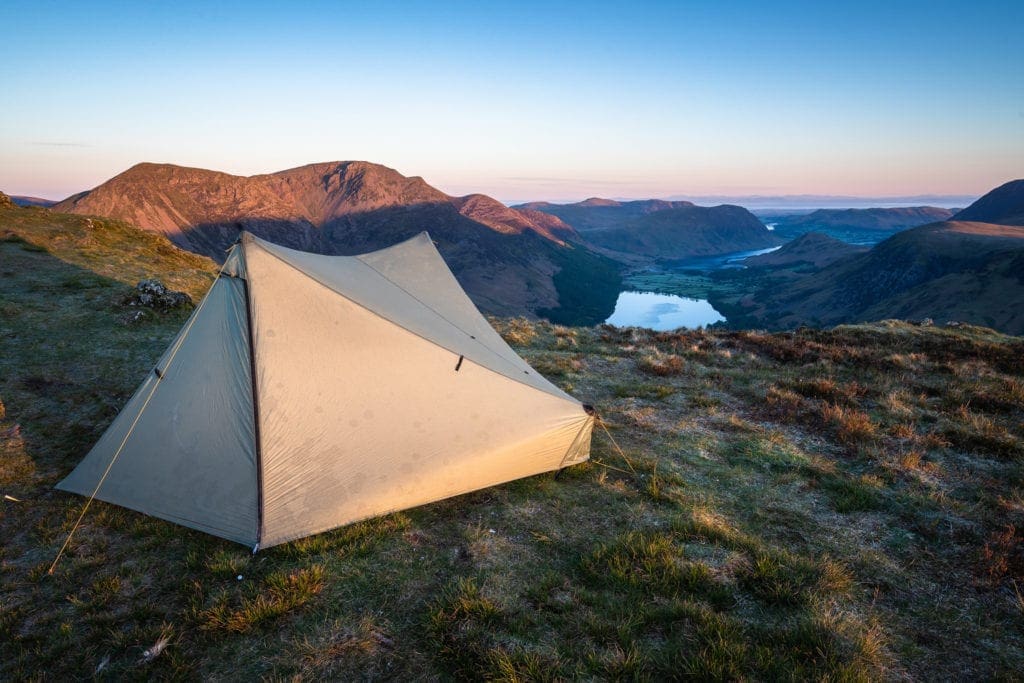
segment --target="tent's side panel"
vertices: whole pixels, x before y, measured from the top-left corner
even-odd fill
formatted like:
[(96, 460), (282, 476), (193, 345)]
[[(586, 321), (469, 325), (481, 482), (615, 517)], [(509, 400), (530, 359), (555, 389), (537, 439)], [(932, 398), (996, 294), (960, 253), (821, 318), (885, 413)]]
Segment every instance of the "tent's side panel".
[[(257, 476), (249, 346), (244, 281), (223, 276), (213, 285), (202, 306), (176, 338), (156, 367), (163, 377), (152, 371), (94, 448), (57, 488), (87, 496), (91, 495), (109, 466), (110, 470), (96, 494), (96, 498), (242, 543), (256, 543), (258, 505)], [(111, 467), (111, 462), (123, 441), (124, 446)], [(180, 348), (170, 357), (180, 340)]]
[(245, 251), (252, 307), (262, 447), (264, 522), (262, 548), (379, 514), (403, 509), (578, 462), (588, 457), (590, 418), (576, 401), (560, 398), (508, 378), (423, 339), (329, 289), (264, 250), (255, 248)]

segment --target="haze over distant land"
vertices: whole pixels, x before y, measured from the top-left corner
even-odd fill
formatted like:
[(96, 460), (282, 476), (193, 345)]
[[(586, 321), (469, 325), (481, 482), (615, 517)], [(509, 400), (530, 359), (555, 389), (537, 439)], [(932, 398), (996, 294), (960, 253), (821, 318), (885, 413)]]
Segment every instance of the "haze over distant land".
[[(757, 195), (733, 196), (714, 195), (689, 197), (693, 202), (711, 204), (718, 203), (737, 204), (755, 212), (764, 213), (772, 209), (797, 210), (808, 210), (820, 208), (852, 208), (856, 209), (879, 208), (892, 208), (914, 206), (932, 206), (944, 208), (956, 208), (966, 206), (978, 199), (981, 194), (930, 194), (906, 196), (858, 196), (802, 194), (798, 195), (770, 196)], [(683, 199), (688, 197), (674, 196), (669, 199)]]

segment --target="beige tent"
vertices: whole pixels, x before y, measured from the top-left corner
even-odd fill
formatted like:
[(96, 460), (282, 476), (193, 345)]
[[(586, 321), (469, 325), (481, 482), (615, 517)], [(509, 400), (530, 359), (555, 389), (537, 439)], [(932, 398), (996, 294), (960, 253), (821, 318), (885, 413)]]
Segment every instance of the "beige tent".
[(94, 448), (57, 488), (100, 499), (260, 549), (364, 519), (577, 463), (588, 459), (593, 418), (583, 406), (539, 375), (498, 336), (461, 289), (426, 233), (390, 248), (355, 257), (323, 256), (284, 248), (245, 234), (229, 254), (224, 270), (177, 338)]

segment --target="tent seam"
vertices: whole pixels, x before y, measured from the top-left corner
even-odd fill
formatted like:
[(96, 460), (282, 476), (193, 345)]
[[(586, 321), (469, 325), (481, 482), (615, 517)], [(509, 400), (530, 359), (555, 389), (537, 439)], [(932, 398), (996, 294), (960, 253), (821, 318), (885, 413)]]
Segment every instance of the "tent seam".
[(257, 387), (257, 373), (255, 339), (253, 331), (252, 299), (250, 291), (245, 253), (245, 242), (242, 242), (240, 258), (245, 277), (239, 278), (242, 280), (246, 299), (247, 327), (249, 344), (250, 376), (250, 383), (252, 396), (254, 444), (256, 459), (257, 497), (257, 518), (255, 553), (258, 549), (263, 537), (264, 515), (263, 468), (262, 443), (260, 425), (259, 399)]

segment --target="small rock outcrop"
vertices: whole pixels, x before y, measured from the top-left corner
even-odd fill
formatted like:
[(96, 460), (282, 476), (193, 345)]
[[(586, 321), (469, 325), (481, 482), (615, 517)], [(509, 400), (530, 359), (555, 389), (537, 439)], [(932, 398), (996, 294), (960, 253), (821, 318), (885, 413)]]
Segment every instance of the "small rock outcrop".
[(0, 208), (13, 208), (14, 204), (10, 197), (4, 193), (0, 191)]
[(190, 296), (184, 292), (171, 290), (157, 280), (147, 279), (139, 282), (134, 289), (123, 299), (122, 304), (130, 309), (123, 317), (125, 324), (131, 324), (136, 323), (144, 319), (149, 311), (164, 313), (183, 308), (190, 308), (194, 305)]

